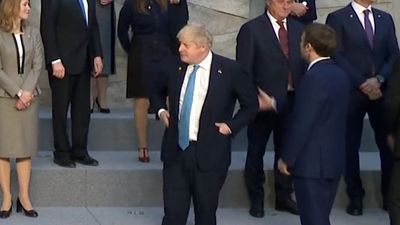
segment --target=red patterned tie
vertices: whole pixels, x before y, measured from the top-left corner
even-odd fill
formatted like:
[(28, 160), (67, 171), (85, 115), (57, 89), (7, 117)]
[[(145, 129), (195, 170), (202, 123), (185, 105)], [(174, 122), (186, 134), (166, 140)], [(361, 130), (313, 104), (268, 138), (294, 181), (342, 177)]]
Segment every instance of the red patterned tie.
[[(289, 48), (288, 35), (287, 31), (284, 26), (284, 22), (280, 20), (281, 21), (276, 21), (280, 27), (278, 31), (279, 42), (282, 50), (284, 54), (288, 59), (289, 55)], [(288, 83), (289, 89), (293, 89), (294, 86), (293, 85), (292, 76), (290, 72), (289, 71), (288, 78)]]

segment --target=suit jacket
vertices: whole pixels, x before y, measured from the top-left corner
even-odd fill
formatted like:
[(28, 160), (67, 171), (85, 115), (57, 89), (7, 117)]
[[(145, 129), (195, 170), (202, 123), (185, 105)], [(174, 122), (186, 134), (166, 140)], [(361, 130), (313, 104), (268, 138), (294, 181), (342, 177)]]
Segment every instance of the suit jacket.
[(345, 156), (345, 141), (346, 119), (350, 93), (350, 84), (344, 71), (331, 60), (322, 60), (313, 65), (309, 71), (307, 71), (296, 92), (292, 120), (286, 134), (281, 155), (281, 158), (293, 169), (292, 174), (299, 177), (314, 178), (334, 178), (340, 176), (344, 168)]
[(245, 23), (241, 28), (237, 37), (236, 57), (243, 67), (245, 71), (252, 79), (253, 84), (278, 100), (278, 104), (285, 101), (287, 96), (288, 82), (288, 75), (290, 70), (295, 88), (305, 71), (305, 61), (301, 59), (300, 46), (301, 35), (304, 27), (301, 23), (291, 18), (287, 18), (287, 24), (289, 47), (289, 57), (287, 58), (281, 49), (279, 41), (274, 31), (270, 20), (266, 13)]
[(400, 56), (394, 64), (393, 73), (391, 77), (388, 82), (388, 86), (386, 94), (385, 105), (385, 118), (387, 133), (395, 136), (396, 144), (395, 142), (394, 155), (400, 159)]
[(94, 57), (102, 56), (99, 32), (95, 10), (95, 4), (94, 0), (87, 0), (88, 6), (88, 23), (87, 25), (79, 4), (79, 0), (42, 0), (41, 8), (41, 33), (43, 40), (45, 52), (45, 60), (48, 69), (51, 69), (51, 62), (57, 59), (61, 59), (67, 74), (81, 74), (88, 64), (92, 65)]
[(23, 73), (18, 75), (17, 48), (16, 43), (11, 33), (0, 30), (0, 97), (9, 97), (14, 98), (20, 89), (31, 92), (35, 95), (39, 95), (40, 90), (37, 84), (38, 80), (43, 68), (44, 63), (43, 60), (43, 49), (42, 42), (39, 31), (32, 27), (28, 26), (24, 28), (24, 34), (22, 35), (22, 39), (25, 52), (23, 63)]
[[(197, 162), (200, 169), (207, 171), (225, 171), (229, 167), (231, 160), (231, 139), (238, 131), (249, 123), (255, 116), (258, 110), (258, 103), (255, 89), (251, 84), (250, 80), (245, 76), (240, 67), (236, 62), (218, 55), (214, 54), (213, 55), (210, 71), (210, 79), (207, 93), (201, 113), (199, 127), (197, 142)], [(182, 152), (178, 146), (178, 129), (179, 99), (182, 85), (185, 75), (187, 65), (182, 63), (175, 64), (171, 63), (171, 67), (168, 75), (165, 80), (159, 82), (156, 86), (155, 94), (152, 99), (152, 103), (157, 111), (162, 108), (167, 109), (163, 96), (167, 92), (169, 97), (168, 101), (170, 117), (169, 126), (165, 131), (162, 143), (162, 148), (161, 157), (165, 165), (173, 164), (180, 156)], [(233, 135), (227, 136), (220, 134), (218, 129), (215, 125), (216, 122), (225, 122), (230, 128)], [(233, 115), (235, 108), (235, 104), (238, 99), (241, 108)]]
[(293, 16), (293, 18), (302, 23), (306, 25), (307, 24), (311, 23), (315, 20), (317, 19), (316, 5), (315, 0), (307, 0), (301, 1), (301, 0), (298, 2), (307, 2), (308, 12), (307, 10), (306, 14), (300, 17), (297, 17)]
[(380, 10), (372, 8), (375, 23), (374, 48), (370, 47), (365, 31), (352, 6), (350, 4), (345, 7), (329, 14), (325, 23), (332, 27), (337, 33), (340, 44), (335, 54), (334, 59), (346, 72), (350, 77), (355, 88), (358, 88), (365, 80), (378, 74), (388, 79), (391, 73), (392, 64), (399, 53), (399, 50), (393, 20), (390, 14)]
[(172, 53), (177, 54), (178, 54), (179, 42), (177, 38), (177, 34), (180, 30), (184, 26), (186, 25), (189, 18), (188, 6), (186, 0), (180, 0), (180, 3), (176, 5), (177, 4), (169, 4), (168, 12), (169, 26), (169, 32), (171, 43)]

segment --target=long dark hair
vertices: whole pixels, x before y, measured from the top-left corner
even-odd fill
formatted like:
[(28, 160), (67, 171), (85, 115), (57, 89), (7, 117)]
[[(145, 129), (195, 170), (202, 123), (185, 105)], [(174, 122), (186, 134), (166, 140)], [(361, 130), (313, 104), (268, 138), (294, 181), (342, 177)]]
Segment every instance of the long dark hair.
[[(138, 13), (148, 14), (148, 0), (136, 0), (135, 3), (135, 11), (140, 12)], [(169, 0), (155, 0), (157, 4), (161, 7), (162, 11), (166, 11), (168, 8)]]

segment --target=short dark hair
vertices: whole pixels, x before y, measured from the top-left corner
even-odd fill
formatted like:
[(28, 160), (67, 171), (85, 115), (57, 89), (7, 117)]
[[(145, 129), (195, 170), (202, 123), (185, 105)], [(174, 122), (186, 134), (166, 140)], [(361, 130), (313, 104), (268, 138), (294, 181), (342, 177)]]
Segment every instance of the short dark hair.
[(330, 27), (327, 25), (316, 23), (312, 23), (314, 24), (307, 25), (303, 32), (303, 44), (304, 46), (308, 44), (310, 44), (314, 49), (317, 54), (322, 57), (328, 57), (333, 55), (335, 50), (337, 46), (337, 39), (335, 31)]

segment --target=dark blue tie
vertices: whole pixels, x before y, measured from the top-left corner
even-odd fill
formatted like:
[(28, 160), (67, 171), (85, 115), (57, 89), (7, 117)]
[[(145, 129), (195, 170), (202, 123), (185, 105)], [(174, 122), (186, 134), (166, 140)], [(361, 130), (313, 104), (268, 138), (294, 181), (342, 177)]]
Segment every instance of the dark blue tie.
[(180, 117), (178, 124), (179, 141), (179, 145), (183, 151), (184, 150), (189, 146), (189, 130), (190, 116), (193, 99), (194, 89), (195, 85), (196, 73), (199, 68), (199, 65), (193, 65), (193, 70), (189, 76), (183, 101), (181, 108)]
[(371, 22), (369, 18), (369, 15), (370, 11), (371, 10), (367, 9), (363, 11), (364, 15), (364, 20), (365, 30), (370, 47), (373, 48), (374, 46), (373, 47), (374, 38), (374, 34)]
[(88, 24), (88, 22), (86, 18), (86, 12), (83, 1), (86, 1), (84, 0), (78, 0), (81, 8), (82, 12), (86, 25)]

